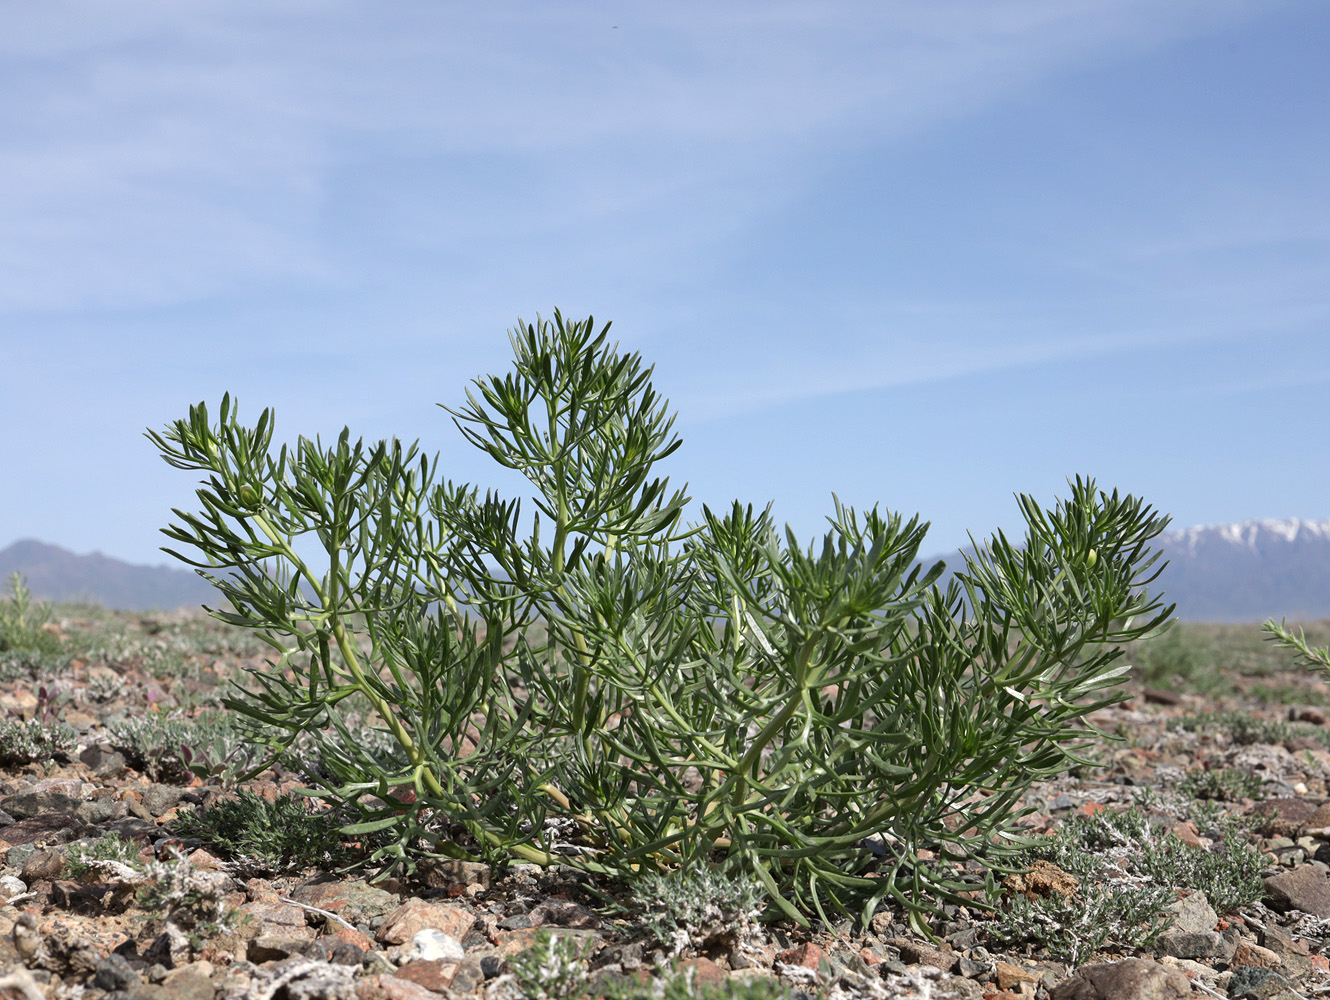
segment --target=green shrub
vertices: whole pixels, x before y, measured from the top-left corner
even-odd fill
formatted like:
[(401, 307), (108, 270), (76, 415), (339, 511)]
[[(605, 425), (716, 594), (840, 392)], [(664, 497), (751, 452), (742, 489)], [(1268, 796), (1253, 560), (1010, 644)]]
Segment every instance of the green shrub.
[(1032, 898), (1017, 893), (1009, 905), (984, 927), (990, 942), (1001, 945), (1032, 944), (1052, 957), (1076, 966), (1103, 949), (1110, 947), (1121, 950), (1143, 949), (1151, 947), (1172, 922), (1172, 915), (1166, 908), (1176, 897), (1170, 887), (1121, 884), (1094, 884), (1071, 897), (1057, 892)]
[(37, 719), (23, 721), (0, 719), (0, 765), (9, 766), (48, 761), (67, 756), (75, 745), (76, 735), (72, 729), (61, 724), (52, 725), (46, 724)]
[[(927, 525), (876, 509), (861, 514), (837, 503), (826, 536), (810, 545), (743, 503), (684, 526), (685, 497), (655, 471), (679, 447), (672, 416), (636, 355), (622, 355), (591, 322), (567, 323), (558, 315), (513, 332), (514, 371), (478, 380), (454, 419), (463, 436), (534, 486), (536, 517), (524, 519), (519, 502), (440, 478), (438, 462), (395, 440), (367, 446), (344, 430), (332, 445), (304, 439), (275, 451), (271, 411), (245, 427), (226, 396), (214, 425), (204, 404), (150, 438), (174, 467), (203, 472), (199, 514), (178, 511), (168, 533), (234, 608), (215, 617), (257, 632), (276, 654), (227, 705), (260, 722), (317, 741), (322, 791), (358, 819), (346, 832), (383, 834), (376, 861), (408, 866), (419, 851), (566, 864), (621, 879), (715, 863), (726, 874), (762, 883), (771, 908), (802, 923), (835, 910), (868, 918), (886, 896), (906, 905), (916, 925), (941, 900), (961, 901), (977, 883), (963, 862), (1009, 856), (1023, 789), (1084, 762), (1097, 733), (1083, 723), (1088, 713), (1120, 700), (1120, 644), (1158, 633), (1172, 611), (1147, 593), (1157, 556), (1149, 547), (1168, 522), (1139, 501), (1076, 478), (1069, 498), (1046, 510), (1021, 496), (1026, 538), (991, 537), (945, 590), (936, 584), (945, 567), (916, 567)], [(391, 763), (351, 741), (350, 712), (375, 717), (405, 762)], [(899, 847), (884, 865), (862, 844), (886, 832)], [(387, 799), (403, 784), (415, 794), (405, 807)]]
[(285, 794), (272, 801), (242, 789), (233, 799), (225, 799), (208, 808), (178, 813), (170, 828), (174, 836), (201, 839), (213, 850), (247, 871), (268, 874), (299, 871), (311, 867), (333, 867), (345, 860), (338, 823), (334, 813), (312, 810), (307, 799), (299, 795)]
[(762, 886), (754, 880), (738, 879), (708, 868), (699, 870), (645, 875), (634, 887), (634, 899), (641, 911), (640, 923), (674, 957), (688, 948), (700, 949), (721, 941), (731, 946), (741, 942), (750, 932), (763, 907)]
[(191, 717), (180, 714), (151, 713), (126, 719), (109, 726), (109, 742), (124, 755), (129, 764), (156, 782), (188, 782), (194, 774), (219, 777), (228, 784), (263, 756), (262, 747), (255, 745), (254, 729), (244, 725), (227, 713), (215, 710)]
[[(1070, 816), (1052, 837), (1030, 849), (1023, 859), (1026, 865), (1039, 858), (1051, 862), (1083, 882), (1098, 883), (1107, 880), (1121, 880), (1124, 874), (1147, 880), (1153, 886), (1135, 885), (1139, 889), (1189, 888), (1205, 892), (1215, 910), (1222, 915), (1262, 897), (1264, 858), (1259, 850), (1247, 842), (1244, 832), (1235, 824), (1225, 829), (1223, 846), (1210, 849), (1190, 846), (1153, 823), (1143, 809), (1134, 806), (1120, 811), (1099, 811), (1092, 816)], [(1010, 922), (1020, 924), (1017, 915)]]
[(1265, 781), (1256, 775), (1235, 768), (1202, 768), (1188, 773), (1178, 785), (1178, 791), (1193, 798), (1239, 802), (1245, 799), (1252, 799), (1261, 797)]
[(60, 646), (60, 639), (42, 627), (49, 621), (51, 609), (49, 604), (34, 604), (20, 574), (15, 571), (8, 581), (8, 594), (0, 603), (0, 653), (19, 650), (49, 654), (56, 652)]
[(508, 966), (528, 1000), (572, 1000), (585, 994), (590, 979), (587, 964), (587, 959), (590, 943), (575, 935), (557, 933), (541, 928), (533, 945), (508, 959)]
[(94, 841), (90, 845), (76, 842), (69, 847), (65, 870), (71, 878), (80, 879), (97, 874), (106, 869), (106, 861), (135, 871), (140, 869), (138, 844), (113, 832)]

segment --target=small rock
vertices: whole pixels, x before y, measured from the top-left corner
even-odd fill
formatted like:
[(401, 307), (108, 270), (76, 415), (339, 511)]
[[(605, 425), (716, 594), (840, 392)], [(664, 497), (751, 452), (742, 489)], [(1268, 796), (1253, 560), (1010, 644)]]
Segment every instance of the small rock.
[(379, 929), (377, 936), (379, 942), (387, 944), (404, 944), (424, 929), (440, 930), (458, 940), (462, 940), (475, 924), (475, 915), (463, 907), (455, 904), (431, 902), (414, 898), (404, 903), (390, 914)]
[(29, 883), (41, 879), (53, 880), (59, 878), (64, 869), (66, 858), (62, 853), (49, 850), (38, 850), (31, 854), (24, 863), (22, 869), (22, 877)]
[(94, 973), (93, 984), (98, 988), (106, 991), (125, 990), (141, 982), (140, 976), (124, 956), (113, 952), (99, 962)]
[(1079, 889), (1079, 882), (1075, 877), (1044, 859), (1035, 862), (1028, 872), (1011, 874), (1003, 880), (1004, 887), (1024, 895), (1033, 900), (1038, 897), (1046, 897), (1056, 892), (1064, 896), (1071, 896)]
[(1283, 976), (1269, 969), (1254, 965), (1240, 967), (1234, 970), (1227, 987), (1228, 995), (1235, 1000), (1246, 997), (1250, 1000), (1264, 1000), (1290, 987), (1291, 983)]
[(1098, 963), (1081, 967), (1075, 975), (1053, 988), (1049, 993), (1050, 1000), (1176, 1000), (1188, 997), (1191, 991), (1190, 982), (1184, 973), (1150, 960), (1133, 958), (1113, 963)]
[(413, 936), (413, 959), (456, 963), (465, 959), (465, 949), (457, 938), (436, 929), (423, 929)]
[(1192, 891), (1169, 905), (1167, 909), (1175, 915), (1170, 929), (1175, 932), (1201, 933), (1214, 930), (1219, 919), (1217, 913), (1210, 904), (1205, 893), (1200, 891)]
[(1325, 869), (1313, 864), (1303, 864), (1288, 872), (1266, 878), (1264, 882), (1266, 904), (1278, 912), (1285, 912), (1294, 908), (1321, 918), (1330, 917), (1330, 882)]
[(1159, 936), (1158, 946), (1166, 954), (1174, 957), (1187, 959), (1216, 958), (1227, 959), (1233, 949), (1230, 943), (1219, 933), (1212, 931), (1189, 932), (1185, 931), (1167, 931)]
[(379, 974), (365, 977), (356, 984), (355, 993), (357, 1000), (439, 1000), (441, 994), (423, 987), (416, 983), (387, 974)]
[(1268, 969), (1277, 969), (1282, 965), (1280, 957), (1269, 949), (1244, 940), (1237, 943), (1230, 963), (1235, 967), (1253, 966)]
[(799, 966), (816, 971), (819, 967), (821, 961), (826, 957), (826, 952), (815, 943), (809, 942), (779, 953), (776, 957), (776, 961), (786, 965)]
[(82, 799), (57, 792), (26, 791), (8, 796), (0, 800), (0, 807), (18, 819), (31, 819), (44, 813), (51, 812), (67, 816), (75, 812)]
[(79, 760), (90, 769), (94, 777), (105, 779), (116, 777), (127, 769), (127, 762), (125, 756), (108, 745), (102, 744), (88, 747), (79, 754)]

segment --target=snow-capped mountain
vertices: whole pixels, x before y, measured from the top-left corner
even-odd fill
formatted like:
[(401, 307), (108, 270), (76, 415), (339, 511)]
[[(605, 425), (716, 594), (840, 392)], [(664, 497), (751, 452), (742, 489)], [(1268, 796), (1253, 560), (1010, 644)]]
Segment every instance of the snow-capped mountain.
[(1177, 607), (1177, 615), (1187, 621), (1258, 621), (1268, 617), (1297, 619), (1330, 618), (1330, 520), (1313, 521), (1288, 518), (1253, 520), (1234, 524), (1194, 527), (1166, 534), (1160, 541), (1169, 564), (1156, 584)]

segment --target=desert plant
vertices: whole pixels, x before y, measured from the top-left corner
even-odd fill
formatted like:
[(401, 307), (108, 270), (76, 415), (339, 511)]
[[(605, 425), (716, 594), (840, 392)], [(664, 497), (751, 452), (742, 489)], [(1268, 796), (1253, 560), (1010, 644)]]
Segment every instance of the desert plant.
[[(344, 429), (333, 445), (307, 439), (275, 449), (272, 411), (246, 427), (226, 395), (215, 423), (202, 403), (151, 439), (172, 466), (204, 473), (199, 514), (179, 511), (167, 534), (231, 604), (215, 617), (258, 633), (275, 654), (227, 704), (287, 734), (281, 752), (304, 733), (319, 743), (322, 793), (359, 818), (346, 832), (386, 834), (376, 860), (409, 865), (416, 852), (510, 856), (625, 878), (708, 865), (762, 883), (775, 910), (799, 921), (855, 908), (865, 921), (884, 897), (896, 897), (919, 923), (935, 903), (975, 888), (962, 863), (978, 857), (1000, 865), (1017, 841), (1017, 799), (1029, 784), (1083, 762), (1095, 736), (1086, 714), (1119, 700), (1120, 643), (1158, 633), (1172, 612), (1147, 592), (1158, 556), (1148, 548), (1167, 523), (1139, 500), (1076, 478), (1069, 497), (1047, 510), (1023, 495), (1024, 541), (994, 535), (945, 589), (935, 584), (944, 567), (915, 565), (927, 525), (887, 512), (836, 508), (821, 542), (807, 546), (765, 512), (740, 504), (685, 527), (686, 496), (654, 471), (678, 446), (672, 417), (637, 355), (623, 355), (591, 321), (567, 323), (560, 314), (513, 331), (514, 371), (478, 380), (453, 419), (466, 438), (534, 486), (536, 517), (524, 520), (519, 502), (440, 479), (437, 461), (393, 439), (368, 446)], [(349, 740), (348, 711), (370, 716), (401, 752), (395, 764)], [(879, 833), (893, 847), (885, 861), (863, 845)]]
[(142, 869), (139, 859), (139, 845), (113, 831), (89, 843), (77, 842), (69, 846), (65, 869), (69, 877), (80, 880), (109, 871), (118, 877), (131, 877)]
[(1274, 642), (1277, 647), (1290, 650), (1296, 653), (1303, 664), (1320, 670), (1326, 677), (1330, 679), (1330, 646), (1316, 648), (1309, 644), (1303, 630), (1299, 629), (1296, 634), (1288, 627), (1286, 619), (1276, 624), (1272, 617), (1264, 623), (1263, 628), (1266, 638)]
[(226, 785), (251, 767), (263, 754), (257, 732), (219, 710), (190, 717), (182, 714), (150, 713), (125, 719), (109, 726), (110, 743), (126, 756), (127, 761), (154, 781), (187, 782), (196, 774), (202, 777), (219, 777)]
[(137, 882), (137, 904), (151, 916), (152, 922), (160, 925), (169, 937), (179, 937), (196, 951), (217, 935), (235, 927), (249, 917), (229, 905), (227, 898), (232, 890), (230, 877), (223, 873), (196, 869), (185, 859), (179, 857), (166, 861), (151, 861), (144, 866), (141, 878)]
[[(1210, 850), (1189, 845), (1154, 824), (1140, 805), (1121, 810), (1069, 817), (1054, 835), (1036, 844), (1022, 857), (1026, 865), (1037, 859), (1047, 860), (1084, 882), (1097, 883), (1131, 881), (1118, 889), (1149, 892), (1159, 889), (1186, 888), (1204, 891), (1215, 909), (1222, 914), (1259, 899), (1264, 889), (1261, 877), (1265, 862), (1262, 853), (1246, 841), (1246, 834), (1237, 823), (1224, 824), (1224, 843)], [(1018, 925), (1028, 906), (1009, 919)], [(1126, 903), (1130, 897), (1122, 896), (1118, 903)], [(1112, 901), (1106, 897), (1102, 902), (1107, 907)], [(1054, 903), (1055, 910), (1064, 904)]]
[(755, 931), (755, 921), (763, 909), (763, 892), (759, 882), (726, 876), (708, 867), (662, 874), (651, 873), (641, 878), (634, 887), (634, 898), (641, 911), (640, 922), (656, 942), (664, 946), (673, 958), (691, 947), (698, 950), (720, 943), (736, 946)]
[(1199, 799), (1208, 799), (1235, 802), (1260, 797), (1265, 781), (1257, 775), (1234, 768), (1201, 768), (1188, 773), (1177, 786), (1180, 793)]
[(508, 961), (508, 968), (528, 1000), (574, 1000), (585, 993), (590, 978), (586, 959), (591, 943), (571, 934), (560, 934), (543, 929), (538, 933), (532, 946), (512, 956)]
[(232, 799), (224, 799), (207, 808), (181, 812), (171, 824), (172, 835), (185, 838), (197, 838), (247, 872), (262, 874), (284, 873), (315, 866), (334, 867), (344, 860), (337, 818), (327, 811), (312, 811), (305, 797), (284, 794), (271, 801), (243, 789)]
[(55, 758), (65, 756), (74, 748), (76, 735), (73, 729), (62, 724), (47, 724), (37, 719), (23, 721), (0, 719), (0, 765), (7, 766), (49, 761)]
[(8, 580), (8, 594), (0, 603), (0, 652), (15, 650), (31, 650), (50, 654), (59, 648), (59, 639), (43, 627), (49, 621), (51, 609), (49, 604), (33, 602), (31, 593), (20, 574), (15, 571)]
[(984, 928), (989, 941), (999, 945), (1030, 944), (1075, 967), (1097, 952), (1109, 947), (1128, 950), (1149, 948), (1170, 925), (1173, 918), (1166, 908), (1176, 895), (1170, 887), (1104, 883), (1092, 885), (1074, 896), (1053, 892), (1046, 896), (1029, 897), (1019, 893)]

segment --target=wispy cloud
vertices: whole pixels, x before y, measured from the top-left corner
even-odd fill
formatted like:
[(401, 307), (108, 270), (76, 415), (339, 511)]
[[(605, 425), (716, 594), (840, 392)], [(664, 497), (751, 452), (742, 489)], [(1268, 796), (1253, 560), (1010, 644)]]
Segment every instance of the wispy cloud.
[[(1, 246), (0, 309), (51, 310), (156, 306), (285, 283), (309, 287), (334, 284), (390, 255), (420, 246), (420, 214), (437, 216), (436, 246), (465, 260), (520, 236), (536, 243), (564, 236), (556, 254), (543, 245), (520, 259), (523, 266), (556, 274), (606, 267), (605, 240), (624, 240), (615, 256), (625, 280), (685, 274), (699, 250), (725, 239), (796, 191), (825, 157), (974, 110), (1067, 65), (1153, 45), (1269, 8), (1255, 2), (1081, 0), (1055, 5), (1029, 0), (870, 4), (633, 5), (628, 3), (447, 5), (407, 2), (388, 9), (347, 2), (225, 0), (88, 5), (54, 1), (0, 11), (0, 50), (8, 66), (0, 109)], [(368, 251), (344, 228), (347, 207), (365, 199), (381, 218)]]

